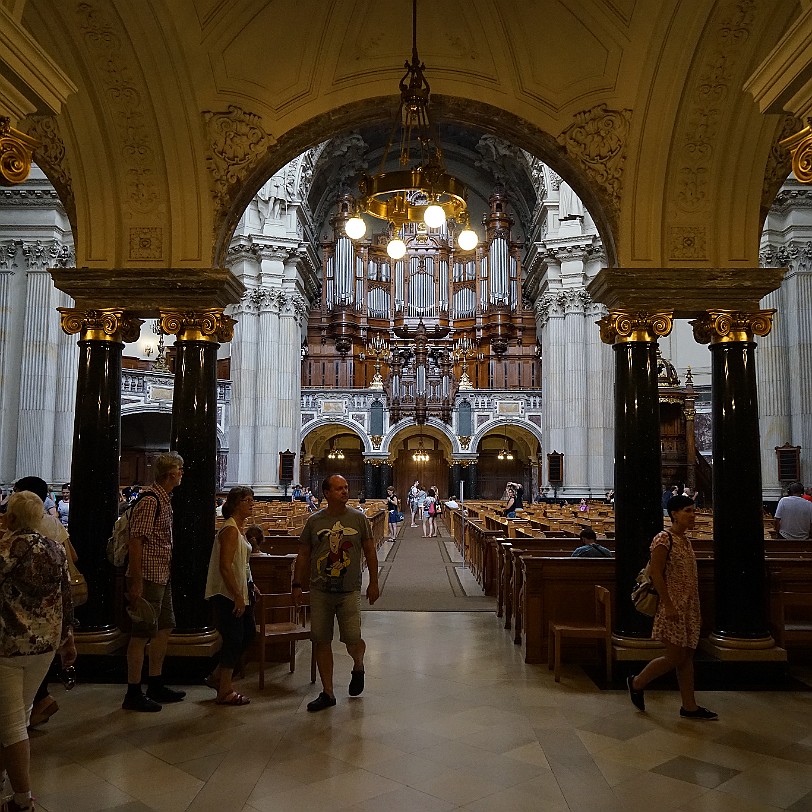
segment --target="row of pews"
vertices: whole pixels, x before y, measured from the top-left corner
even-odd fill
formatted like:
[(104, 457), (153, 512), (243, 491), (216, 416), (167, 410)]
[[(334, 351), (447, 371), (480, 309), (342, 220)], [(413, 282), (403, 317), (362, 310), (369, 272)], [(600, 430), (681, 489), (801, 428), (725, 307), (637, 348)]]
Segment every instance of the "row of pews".
[[(549, 516), (520, 514), (522, 518), (508, 519), (500, 514), (501, 504), (467, 502), (465, 517), (460, 510), (445, 510), (444, 518), (450, 534), (486, 595), (496, 597), (496, 613), (517, 644), (523, 646), (526, 663), (547, 662), (549, 622), (593, 623), (595, 585), (603, 586), (615, 595), (615, 561), (607, 558), (572, 558), (571, 553), (582, 543), (577, 536), (581, 526), (587, 526), (588, 517), (582, 517), (578, 528), (552, 528)], [(812, 654), (812, 540), (796, 542), (768, 537), (765, 541), (769, 590), (771, 631), (778, 645), (788, 648), (791, 655)], [(715, 613), (712, 533), (693, 534), (692, 543), (697, 556), (702, 616), (702, 637), (712, 633)], [(614, 531), (600, 533), (597, 528), (599, 543), (615, 552)]]

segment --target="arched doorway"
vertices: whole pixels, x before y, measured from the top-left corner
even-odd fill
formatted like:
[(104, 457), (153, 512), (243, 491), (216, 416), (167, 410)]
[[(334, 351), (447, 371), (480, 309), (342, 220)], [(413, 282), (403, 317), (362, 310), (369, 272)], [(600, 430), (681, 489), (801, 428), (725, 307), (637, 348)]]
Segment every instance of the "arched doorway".
[[(441, 498), (447, 497), (449, 490), (449, 474), (451, 466), (451, 445), (449, 439), (439, 431), (431, 426), (419, 427), (412, 425), (395, 435), (390, 444), (390, 458), (392, 462), (392, 480), (396, 493), (403, 503), (412, 484), (418, 479), (425, 490), (436, 486)], [(420, 459), (421, 454), (429, 459)]]
[(321, 484), (324, 478), (332, 474), (340, 474), (346, 478), (349, 486), (350, 497), (356, 499), (364, 488), (364, 445), (360, 436), (350, 428), (336, 423), (329, 423), (313, 430), (303, 437), (301, 448), (302, 467), (301, 472), (302, 485), (311, 489), (317, 496), (321, 497)]
[(503, 499), (507, 482), (519, 482), (524, 486), (525, 500), (530, 501), (537, 485), (533, 478), (533, 467), (537, 466), (540, 450), (539, 441), (529, 431), (514, 425), (502, 425), (491, 430), (482, 437), (477, 445), (478, 494), (481, 499)]

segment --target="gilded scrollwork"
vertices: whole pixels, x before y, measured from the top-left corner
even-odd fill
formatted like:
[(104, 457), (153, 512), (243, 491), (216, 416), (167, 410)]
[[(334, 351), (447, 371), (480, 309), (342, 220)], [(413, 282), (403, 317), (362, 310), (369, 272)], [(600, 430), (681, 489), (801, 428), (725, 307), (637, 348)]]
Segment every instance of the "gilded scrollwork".
[(0, 186), (12, 186), (22, 183), (28, 176), (30, 172), (34, 149), (40, 144), (37, 140), (11, 127), (9, 118), (0, 116)]
[(39, 142), (34, 151), (34, 161), (43, 169), (54, 186), (71, 222), (75, 224), (75, 202), (70, 171), (64, 142), (61, 136), (57, 118), (53, 116), (29, 116), (23, 123), (26, 133)]
[(790, 151), (792, 171), (800, 183), (812, 183), (812, 121), (808, 121), (807, 126), (787, 138), (780, 141), (780, 145)]
[(671, 311), (653, 312), (612, 310), (597, 322), (600, 329), (600, 336), (603, 343), (611, 344), (638, 341), (653, 342), (659, 337), (666, 336), (670, 333), (673, 325), (673, 315)]
[(745, 342), (752, 341), (754, 335), (765, 336), (771, 332), (774, 309), (766, 309), (752, 312), (742, 312), (726, 310), (710, 310), (703, 316), (690, 322), (693, 328), (694, 337), (697, 342), (703, 344), (713, 344), (729, 342)]
[(111, 341), (129, 343), (137, 340), (144, 320), (136, 318), (123, 309), (111, 308), (83, 310), (76, 308), (65, 308), (58, 308), (62, 330), (69, 335), (80, 333), (81, 340)]
[(223, 310), (218, 308), (191, 311), (160, 310), (160, 316), (161, 327), (165, 334), (174, 335), (181, 341), (227, 342), (232, 340), (235, 320), (224, 314)]

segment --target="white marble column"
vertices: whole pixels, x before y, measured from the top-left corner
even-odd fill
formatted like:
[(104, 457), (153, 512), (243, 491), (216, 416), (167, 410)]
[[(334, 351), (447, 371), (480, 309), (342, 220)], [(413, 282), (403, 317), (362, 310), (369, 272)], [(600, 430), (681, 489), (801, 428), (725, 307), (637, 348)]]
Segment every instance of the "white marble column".
[[(65, 334), (61, 329), (57, 335), (58, 368), (57, 379), (59, 383), (56, 394), (55, 403), (53, 451), (53, 465), (51, 478), (56, 485), (70, 481), (77, 380), (77, 371), (79, 354), (76, 336)], [(74, 307), (74, 300), (67, 294), (57, 291), (57, 307)]]
[(59, 328), (56, 308), (56, 293), (50, 276), (44, 268), (28, 271), (26, 282), (26, 316), (23, 339), (23, 351), (20, 375), (20, 394), (17, 445), (16, 476), (35, 475), (48, 481), (52, 479), (55, 405), (58, 375), (58, 355), (57, 332)]
[(565, 483), (563, 495), (578, 498), (588, 495), (588, 436), (587, 403), (588, 384), (586, 363), (587, 356), (584, 309), (590, 299), (583, 288), (564, 290), (565, 302), (564, 332), (566, 337), (564, 389), (565, 415), (565, 452)]
[[(536, 305), (536, 312), (540, 330), (540, 339), (542, 347), (542, 426), (544, 466), (541, 480), (542, 486), (548, 485), (548, 469), (546, 455), (553, 451), (565, 453), (566, 445), (566, 405), (564, 397), (566, 382), (566, 348), (567, 340), (564, 313), (565, 299), (560, 292), (542, 294)], [(568, 458), (564, 457), (564, 477), (568, 481)]]
[(10, 339), (11, 285), (14, 273), (9, 270), (0, 270), (0, 448), (2, 448), (2, 459), (0, 459), (0, 479), (4, 482), (13, 477), (13, 454), (8, 453), (11, 449), (7, 440), (8, 436), (8, 426), (11, 422), (16, 426), (16, 401), (12, 404), (10, 377), (8, 368), (11, 344)]
[(239, 304), (230, 313), (236, 320), (231, 346), (231, 366), (232, 394), (230, 418), (227, 487), (254, 482), (254, 449), (256, 430), (256, 412), (258, 307), (257, 291), (252, 289), (246, 292)]
[(263, 289), (260, 300), (257, 339), (256, 408), (254, 451), (254, 475), (253, 488), (259, 496), (279, 493), (278, 465), (279, 393), (278, 373), (280, 365), (279, 326), (279, 290)]
[(614, 370), (612, 348), (600, 341), (600, 332), (596, 323), (606, 312), (602, 304), (590, 303), (586, 310), (585, 325), (587, 357), (587, 406), (589, 470), (589, 487), (594, 498), (598, 498), (613, 488), (614, 470), (614, 410), (613, 406), (614, 390)]
[(279, 323), (279, 368), (277, 376), (279, 405), (278, 418), (278, 451), (292, 450), (296, 455), (294, 465), (294, 481), (298, 481), (300, 458), (301, 398), (301, 334), (302, 324), (306, 322), (309, 309), (306, 299), (298, 293), (286, 293), (280, 308)]

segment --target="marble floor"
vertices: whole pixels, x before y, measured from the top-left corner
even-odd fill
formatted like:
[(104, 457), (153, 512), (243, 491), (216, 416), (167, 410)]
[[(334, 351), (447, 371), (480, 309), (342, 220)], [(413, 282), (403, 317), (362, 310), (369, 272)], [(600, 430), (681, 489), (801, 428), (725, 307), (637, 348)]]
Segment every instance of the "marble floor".
[[(493, 614), (485, 613), (364, 612), (364, 635), (368, 645), (366, 691), (354, 700), (345, 693), (352, 661), (335, 643), (338, 705), (315, 715), (304, 710), (317, 691), (309, 682), (306, 645), (301, 645), (300, 665), (292, 676), (285, 665), (273, 666), (263, 693), (253, 672), (239, 686), (253, 701), (246, 707), (216, 707), (210, 689), (192, 685), (185, 701), (152, 715), (121, 711), (121, 686), (80, 684), (70, 693), (54, 688), (61, 711), (32, 736), (33, 784), (38, 809), (47, 812), (131, 812), (230, 811), (282, 812), (346, 810), (380, 812), (467, 810), (474, 812), (661, 810), (753, 812), (760, 810), (812, 810), (812, 692), (700, 692), (700, 701), (721, 714), (718, 723), (680, 721), (676, 693), (668, 690), (647, 692), (648, 713), (636, 713), (624, 691), (600, 691), (579, 667), (565, 665), (560, 685), (545, 666), (527, 666)], [(810, 683), (810, 670), (799, 674)]]

